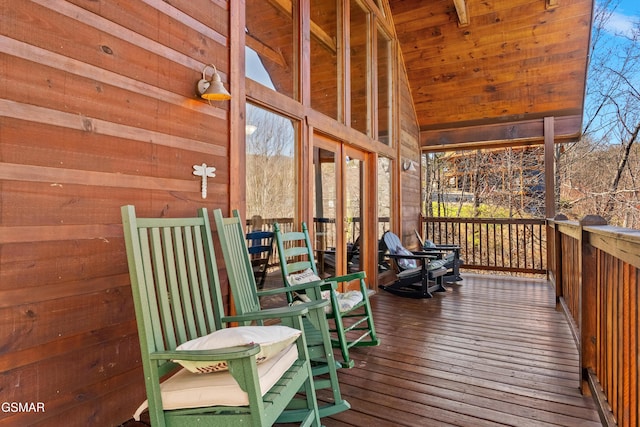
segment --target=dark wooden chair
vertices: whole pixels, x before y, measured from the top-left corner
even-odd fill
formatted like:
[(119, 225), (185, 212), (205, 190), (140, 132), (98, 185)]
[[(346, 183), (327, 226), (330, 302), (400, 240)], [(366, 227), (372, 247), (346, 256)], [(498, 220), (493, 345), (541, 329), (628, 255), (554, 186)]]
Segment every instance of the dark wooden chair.
[(438, 256), (439, 259), (444, 259), (446, 262), (442, 265), (448, 270), (443, 279), (446, 282), (455, 282), (462, 281), (463, 279), (460, 274), (460, 267), (465, 263), (460, 257), (460, 251), (461, 249), (459, 245), (441, 244), (436, 244), (429, 240), (424, 240), (417, 230), (413, 230), (419, 242), (421, 251)]
[(273, 250), (273, 232), (269, 231), (253, 231), (246, 234), (247, 246), (248, 251), (256, 284), (258, 289), (263, 289), (269, 267), (269, 263)]
[[(302, 222), (301, 232), (282, 232), (278, 224), (274, 224), (275, 237), (283, 280), (289, 301), (294, 302), (297, 286), (305, 281), (310, 281), (315, 284), (320, 283), (324, 294), (320, 296), (331, 300), (331, 308), (326, 315), (329, 320), (333, 346), (340, 349), (343, 359), (343, 364), (349, 367), (354, 367), (354, 362), (349, 355), (349, 349), (356, 346), (375, 346), (380, 344), (375, 330), (372, 312), (370, 305), (367, 286), (365, 282), (366, 275), (363, 271), (329, 278), (319, 281), (313, 248), (306, 223)], [(347, 283), (357, 281), (359, 290), (341, 294), (336, 291), (338, 283)], [(318, 295), (307, 295), (314, 299)]]
[(432, 292), (446, 292), (443, 279), (448, 270), (444, 266), (445, 260), (438, 259), (437, 255), (423, 252), (409, 251), (403, 247), (398, 236), (388, 230), (383, 235), (379, 245), (380, 252), (383, 256), (391, 259), (397, 275), (397, 281), (389, 285), (379, 286), (384, 290), (400, 296), (414, 298), (432, 298)]
[[(263, 349), (262, 345), (248, 342), (218, 349), (184, 350), (180, 348), (203, 338), (218, 337), (220, 332), (232, 335), (241, 328), (221, 328), (224, 322), (248, 320), (243, 317), (224, 317), (210, 226), (206, 210), (202, 209), (196, 218), (136, 218), (134, 206), (122, 206), (122, 216), (126, 249), (139, 336), (147, 400), (136, 413), (136, 420), (147, 404), (152, 426), (269, 426), (286, 418), (287, 409), (301, 388), (306, 393), (301, 424), (319, 426), (320, 422), (310, 364), (302, 322), (307, 309), (289, 308), (277, 313), (288, 327), (297, 329), (298, 337), (293, 344), (262, 363), (257, 363), (257, 356)], [(224, 371), (203, 374), (191, 372), (177, 364), (177, 360), (184, 365), (203, 363)], [(268, 342), (272, 330), (260, 329), (257, 334)], [(262, 320), (268, 316), (256, 314), (250, 318)]]
[[(276, 312), (283, 308), (267, 309), (261, 309), (259, 297), (286, 293), (285, 289), (281, 288), (257, 291), (242, 227), (243, 222), (237, 210), (233, 210), (233, 216), (229, 218), (223, 217), (221, 210), (217, 208), (214, 213), (217, 234), (220, 241), (236, 312), (240, 315), (249, 316), (254, 314)], [(335, 360), (332, 348), (328, 323), (325, 316), (324, 309), (329, 303), (318, 298), (316, 300), (296, 307), (307, 307), (308, 313), (303, 320), (309, 356), (312, 361), (312, 369), (316, 389), (330, 389), (333, 397), (327, 402), (319, 403), (320, 417), (328, 416), (350, 409), (349, 403), (342, 398), (337, 374), (337, 370), (340, 366)], [(312, 285), (304, 285), (295, 289), (321, 293)], [(295, 413), (291, 413), (290, 419), (296, 420)]]

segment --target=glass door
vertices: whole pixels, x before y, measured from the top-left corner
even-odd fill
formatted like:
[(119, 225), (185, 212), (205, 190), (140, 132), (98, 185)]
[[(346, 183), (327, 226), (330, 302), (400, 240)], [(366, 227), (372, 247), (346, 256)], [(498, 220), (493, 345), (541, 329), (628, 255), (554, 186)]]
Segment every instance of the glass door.
[(345, 148), (345, 164), (343, 177), (344, 195), (344, 237), (345, 265), (343, 271), (346, 273), (361, 271), (360, 260), (360, 245), (364, 228), (363, 225), (363, 217), (365, 213), (363, 205), (364, 171), (365, 158), (364, 153), (349, 148)]
[(337, 249), (342, 246), (341, 227), (341, 211), (341, 200), (338, 182), (339, 182), (340, 165), (339, 161), (341, 148), (339, 144), (326, 138), (314, 134), (313, 163), (311, 185), (313, 213), (313, 232), (318, 272), (321, 277), (335, 276), (340, 269), (337, 263), (341, 256), (341, 251)]
[[(365, 243), (364, 222), (367, 216), (364, 207), (366, 154), (321, 135), (314, 135), (313, 168), (313, 177), (311, 181), (313, 200), (314, 232), (316, 255), (319, 273), (323, 278), (363, 270), (360, 261), (361, 249)], [(347, 291), (352, 287), (356, 290), (358, 283), (346, 285), (340, 291)]]

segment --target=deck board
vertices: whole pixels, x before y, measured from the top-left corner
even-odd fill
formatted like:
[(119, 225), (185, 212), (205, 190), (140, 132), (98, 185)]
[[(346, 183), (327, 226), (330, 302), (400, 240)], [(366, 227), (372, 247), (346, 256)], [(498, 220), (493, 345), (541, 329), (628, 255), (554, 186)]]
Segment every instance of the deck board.
[[(563, 314), (555, 310), (555, 293), (546, 281), (502, 276), (466, 274), (463, 282), (449, 286), (449, 290), (430, 299), (418, 300), (402, 298), (382, 291), (371, 297), (375, 322), (382, 344), (378, 347), (357, 348), (351, 351), (356, 367), (339, 371), (342, 393), (352, 405), (352, 410), (322, 420), (327, 427), (348, 425), (441, 426), (601, 426), (593, 400), (579, 393), (578, 353), (570, 331)], [(321, 399), (329, 396), (324, 392), (319, 392)]]
[[(493, 427), (497, 426), (542, 427), (548, 426), (593, 427), (601, 425), (594, 402), (580, 394), (577, 350), (564, 315), (555, 309), (555, 292), (546, 281), (505, 276), (465, 274), (461, 284), (452, 284), (446, 293), (435, 294), (435, 298), (418, 300), (404, 298), (381, 291), (371, 297), (376, 328), (381, 341), (381, 346), (351, 349), (355, 368), (338, 370), (342, 393), (351, 405), (351, 410), (321, 420), (326, 427), (362, 426), (367, 427), (427, 426), (432, 427)], [(319, 390), (318, 395), (321, 400), (331, 399), (331, 394), (326, 390)], [(261, 302), (267, 306), (277, 306), (285, 302), (272, 299)], [(138, 426), (131, 422), (127, 427)]]

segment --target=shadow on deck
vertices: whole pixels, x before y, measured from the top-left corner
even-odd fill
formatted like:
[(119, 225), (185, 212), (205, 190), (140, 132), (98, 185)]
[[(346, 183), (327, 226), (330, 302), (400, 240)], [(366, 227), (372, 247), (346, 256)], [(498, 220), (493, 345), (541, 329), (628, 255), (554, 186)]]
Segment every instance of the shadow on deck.
[[(403, 298), (381, 291), (371, 297), (376, 328), (381, 341), (381, 346), (352, 349), (355, 368), (339, 370), (342, 394), (353, 406), (350, 410), (322, 420), (325, 426), (462, 426), (466, 427), (503, 426), (533, 427), (556, 426), (588, 427), (601, 425), (593, 400), (580, 394), (577, 350), (564, 315), (555, 309), (555, 291), (545, 280), (464, 273), (464, 282), (450, 285), (447, 293), (436, 293), (434, 298), (418, 300)], [(263, 306), (281, 305), (279, 300), (263, 301)], [(319, 390), (319, 399), (329, 399), (330, 393)], [(130, 422), (127, 426), (142, 425)]]

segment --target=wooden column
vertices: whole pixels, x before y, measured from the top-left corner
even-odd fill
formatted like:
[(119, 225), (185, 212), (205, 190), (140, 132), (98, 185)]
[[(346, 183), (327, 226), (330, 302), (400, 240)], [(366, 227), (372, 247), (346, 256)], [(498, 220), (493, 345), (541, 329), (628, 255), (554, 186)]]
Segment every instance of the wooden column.
[(545, 218), (553, 218), (555, 215), (555, 158), (554, 154), (555, 150), (554, 142), (555, 138), (554, 119), (553, 117), (544, 117), (544, 152), (545, 174)]
[(228, 213), (230, 214), (232, 209), (238, 209), (242, 218), (246, 218), (246, 188), (245, 184), (246, 166), (246, 159), (245, 140), (246, 136), (245, 97), (245, 63), (244, 58), (245, 50), (245, 13), (246, 5), (244, 0), (230, 2), (230, 36), (229, 40), (230, 46), (230, 92), (232, 96), (230, 103), (229, 168), (229, 200)]

